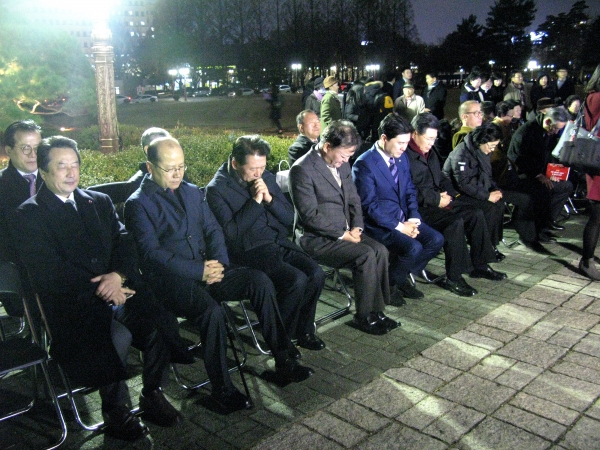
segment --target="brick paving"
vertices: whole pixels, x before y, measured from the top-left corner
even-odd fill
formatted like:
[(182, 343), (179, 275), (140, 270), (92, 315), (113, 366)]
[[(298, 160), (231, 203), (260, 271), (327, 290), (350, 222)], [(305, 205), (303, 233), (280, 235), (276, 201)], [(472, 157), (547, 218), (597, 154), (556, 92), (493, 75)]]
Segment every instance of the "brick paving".
[[(370, 336), (349, 327), (350, 315), (322, 325), (318, 331), (329, 347), (321, 352), (303, 352), (303, 361), (315, 369), (317, 374), (303, 383), (281, 386), (268, 381), (274, 363), (250, 347), (246, 374), (255, 404), (254, 409), (223, 416), (211, 408), (207, 390), (186, 393), (173, 381), (165, 391), (187, 419), (176, 429), (162, 429), (152, 425), (149, 438), (132, 444), (112, 440), (99, 433), (83, 432), (74, 424), (66, 407), (70, 431), (64, 448), (259, 449), (498, 449), (599, 449), (600, 436), (600, 283), (592, 283), (576, 271), (585, 216), (572, 216), (557, 244), (547, 245), (548, 254), (537, 254), (520, 245), (501, 249), (508, 257), (495, 268), (508, 273), (510, 279), (497, 283), (480, 280), (470, 280), (480, 293), (472, 298), (457, 297), (433, 285), (418, 284), (426, 295), (425, 300), (410, 300), (403, 308), (388, 308), (389, 315), (402, 321), (402, 327), (382, 337)], [(28, 449), (43, 446), (55, 432), (47, 406), (43, 404), (29, 416), (0, 423), (0, 448)], [(89, 415), (98, 418), (99, 402), (96, 393), (87, 397)], [(434, 259), (427, 268), (436, 273), (442, 272), (442, 257)], [(134, 401), (140, 388), (139, 376), (129, 380)], [(132, 355), (132, 373), (139, 373), (139, 361)], [(329, 300), (342, 301), (341, 295), (327, 293)], [(516, 239), (510, 230), (505, 233), (508, 241)]]

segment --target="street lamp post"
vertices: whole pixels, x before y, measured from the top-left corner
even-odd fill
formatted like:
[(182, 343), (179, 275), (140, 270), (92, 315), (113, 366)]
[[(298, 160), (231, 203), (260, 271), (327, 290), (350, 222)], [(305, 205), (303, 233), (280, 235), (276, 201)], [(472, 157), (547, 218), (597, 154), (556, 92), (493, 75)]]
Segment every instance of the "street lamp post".
[(302, 65), (298, 63), (295, 63), (291, 65), (292, 70), (296, 71), (295, 72), (296, 83), (295, 81), (296, 87), (300, 86), (299, 85), (298, 78), (298, 70), (301, 70), (302, 66)]
[[(186, 67), (183, 67), (178, 69), (170, 69), (168, 72), (171, 76), (178, 79), (180, 89), (183, 88), (184, 101), (187, 101), (187, 90), (185, 85), (185, 81), (189, 75), (190, 69)], [(173, 87), (173, 96), (174, 94), (174, 85)]]
[(175, 69), (170, 69), (168, 72), (169, 74), (172, 78), (172, 96), (174, 96), (175, 90), (175, 81), (177, 74), (177, 70)]
[(91, 35), (93, 42), (92, 53), (94, 57), (95, 69), (95, 75), (98, 109), (98, 120), (100, 131), (101, 148), (103, 153), (117, 152), (119, 148), (114, 79), (114, 55), (113, 48), (110, 44), (111, 36), (110, 30), (104, 24), (98, 24), (94, 28)]

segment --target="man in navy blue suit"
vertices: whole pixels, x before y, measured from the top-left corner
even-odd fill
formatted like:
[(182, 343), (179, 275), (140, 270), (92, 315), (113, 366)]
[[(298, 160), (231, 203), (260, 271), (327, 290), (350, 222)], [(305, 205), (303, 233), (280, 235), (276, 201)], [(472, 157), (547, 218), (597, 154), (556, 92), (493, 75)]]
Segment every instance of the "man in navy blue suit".
[(204, 360), (211, 383), (215, 400), (229, 410), (248, 408), (250, 402), (232, 385), (227, 369), (225, 352), (226, 346), (224, 314), (219, 302), (249, 298), (262, 326), (262, 333), (274, 356), (277, 375), (285, 381), (301, 381), (312, 375), (312, 370), (297, 363), (296, 359), (298, 352), (286, 333), (277, 308), (275, 290), (271, 281), (263, 272), (253, 269), (230, 265), (223, 232), (207, 204), (203, 190), (182, 180), (186, 168), (183, 151), (177, 140), (167, 137), (153, 140), (148, 149), (147, 174), (139, 188), (126, 202), (124, 215), (126, 227), (133, 234), (140, 257), (140, 265), (144, 277), (162, 300), (166, 308), (178, 315), (190, 319), (199, 327), (205, 355)]
[(379, 127), (379, 139), (372, 148), (359, 157), (353, 166), (352, 173), (361, 201), (365, 223), (365, 232), (386, 246), (390, 252), (390, 282), (392, 295), (396, 302), (403, 302), (400, 296), (418, 299), (424, 296), (408, 280), (409, 273), (419, 273), (440, 250), (444, 242), (443, 235), (421, 221), (415, 187), (412, 183), (408, 158), (402, 156), (408, 145), (413, 128), (406, 119), (396, 114), (390, 114), (383, 119)]

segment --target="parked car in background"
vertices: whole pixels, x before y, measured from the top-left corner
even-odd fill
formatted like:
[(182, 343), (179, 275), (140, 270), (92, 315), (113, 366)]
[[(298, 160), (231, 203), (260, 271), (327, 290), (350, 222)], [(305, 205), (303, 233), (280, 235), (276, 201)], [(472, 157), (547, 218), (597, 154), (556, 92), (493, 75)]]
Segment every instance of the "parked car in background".
[(128, 96), (117, 94), (116, 97), (116, 102), (117, 104), (130, 103), (132, 99), (130, 98), (132, 97)]
[(291, 91), (292, 91), (290, 86), (288, 85), (279, 85), (278, 88), (280, 93), (286, 93), (284, 92), (291, 93)]
[(157, 96), (153, 95), (139, 95), (141, 96), (137, 96), (130, 101), (133, 103), (138, 103), (155, 102), (158, 100)]
[(254, 95), (254, 90), (253, 90), (249, 88), (238, 88), (229, 92), (227, 95), (231, 97), (238, 96), (247, 96)]
[(211, 89), (209, 88), (199, 88), (191, 95), (194, 97), (205, 97), (211, 95)]

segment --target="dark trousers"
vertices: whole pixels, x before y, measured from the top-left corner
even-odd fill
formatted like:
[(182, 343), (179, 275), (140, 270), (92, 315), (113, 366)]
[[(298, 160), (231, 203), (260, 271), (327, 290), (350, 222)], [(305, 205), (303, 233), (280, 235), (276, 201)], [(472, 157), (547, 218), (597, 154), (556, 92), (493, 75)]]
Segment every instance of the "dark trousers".
[[(475, 268), (484, 268), (488, 263), (496, 261), (484, 215), (481, 210), (464, 208), (459, 210), (428, 207), (420, 210), (423, 220), (433, 228), (442, 233), (444, 237), (445, 266), (448, 279), (452, 281), (458, 281), (463, 273), (469, 272)], [(470, 247), (466, 246), (468, 241)]]
[(558, 218), (564, 206), (568, 199), (572, 194), (574, 189), (573, 184), (568, 180), (564, 181), (558, 182), (552, 182), (553, 188), (549, 191), (550, 195), (550, 220), (555, 222)]
[(583, 250), (582, 255), (583, 259), (589, 259), (593, 258), (600, 234), (600, 202), (591, 200), (589, 200), (589, 218), (584, 229), (583, 236)]
[[(143, 386), (142, 393), (149, 393), (159, 388), (164, 377), (170, 361), (170, 352), (161, 335), (157, 330), (153, 321), (134, 306), (134, 301), (131, 305), (125, 304), (114, 309), (111, 327), (111, 338), (114, 346), (124, 366), (126, 365), (129, 347), (132, 345), (142, 351), (144, 364), (142, 376)], [(129, 394), (125, 380), (107, 385), (101, 386), (99, 390), (102, 401), (102, 411), (107, 412), (117, 406), (129, 404)]]
[(274, 285), (277, 293), (277, 300), (278, 308), (286, 330), (291, 339), (296, 339), (306, 334), (314, 334), (314, 324), (317, 304), (325, 281), (325, 274), (316, 261), (300, 250), (282, 246), (274, 242), (248, 251), (243, 259), (243, 264), (266, 273)]
[(195, 322), (199, 329), (203, 345), (205, 366), (214, 389), (232, 385), (228, 372), (226, 356), (226, 335), (225, 314), (220, 302), (249, 299), (253, 309), (256, 313), (261, 324), (263, 337), (270, 348), (277, 363), (286, 359), (292, 344), (286, 332), (277, 307), (275, 289), (267, 275), (260, 271), (243, 267), (230, 267), (225, 270), (224, 278), (218, 283), (208, 284), (195, 280), (174, 276), (159, 280), (156, 284), (156, 291), (163, 300), (166, 308), (172, 311), (179, 317), (185, 317)]
[(322, 245), (311, 245), (312, 255), (318, 262), (333, 268), (348, 268), (352, 269), (357, 316), (363, 318), (370, 313), (383, 311), (390, 298), (388, 267), (388, 251), (381, 243), (363, 234), (360, 243), (354, 243), (342, 240), (318, 239), (323, 241)]
[(465, 209), (479, 209), (483, 212), (488, 229), (491, 243), (493, 247), (496, 247), (503, 238), (503, 222), (506, 205), (502, 199), (495, 203), (485, 200), (481, 200), (469, 197), (464, 194), (452, 202), (453, 210), (462, 211)]
[(390, 259), (389, 276), (391, 285), (403, 285), (407, 280), (409, 273), (418, 273), (424, 269), (429, 261), (438, 254), (444, 243), (444, 237), (437, 231), (422, 221), (418, 228), (419, 233), (415, 239), (396, 230), (388, 232), (382, 236), (381, 242), (388, 248), (389, 252), (393, 255)]

